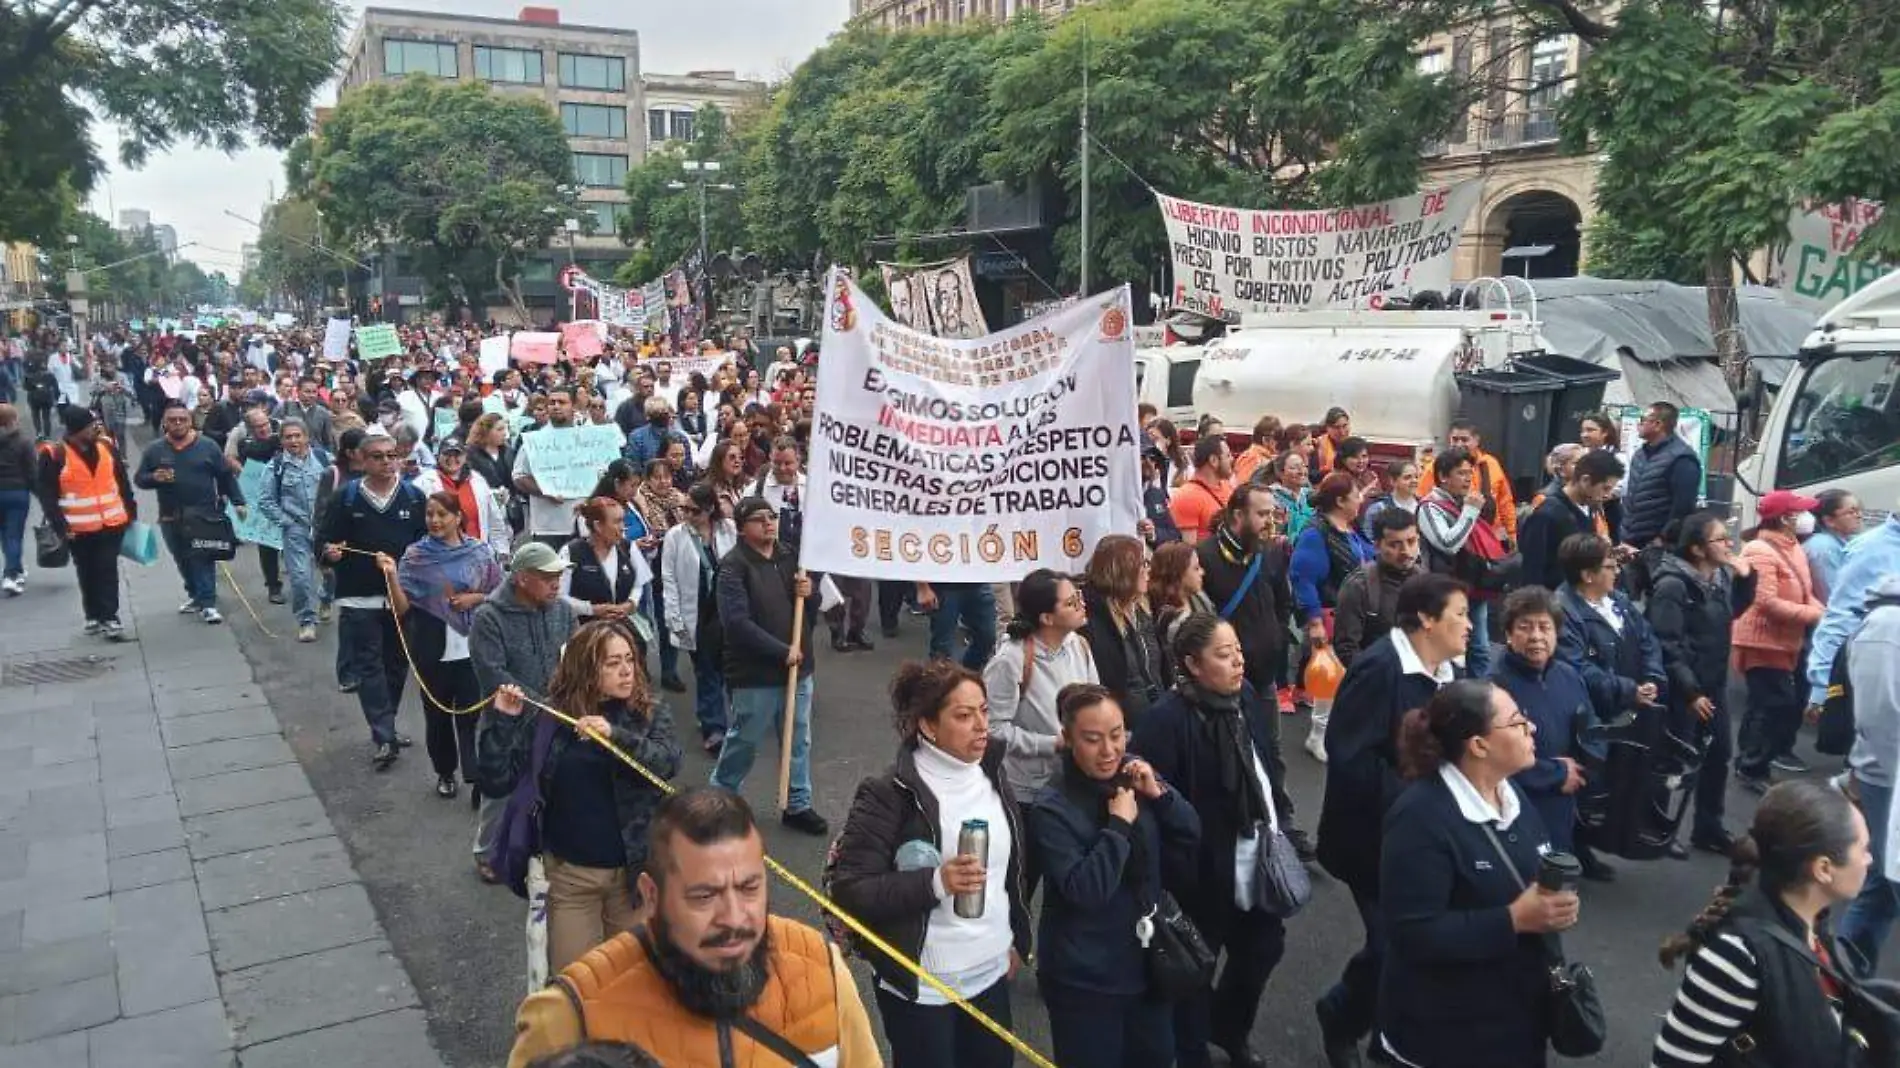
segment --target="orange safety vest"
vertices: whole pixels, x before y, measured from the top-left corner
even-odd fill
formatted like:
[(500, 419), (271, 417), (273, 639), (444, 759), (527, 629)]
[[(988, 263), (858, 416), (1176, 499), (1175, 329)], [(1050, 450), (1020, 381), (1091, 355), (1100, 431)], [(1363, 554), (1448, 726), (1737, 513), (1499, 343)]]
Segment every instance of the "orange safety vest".
[(95, 467), (87, 468), (82, 457), (62, 445), (63, 460), (59, 482), (59, 505), (71, 534), (78, 535), (126, 526), (130, 522), (117, 479), (117, 462), (111, 449), (100, 443), (97, 453), (99, 461)]

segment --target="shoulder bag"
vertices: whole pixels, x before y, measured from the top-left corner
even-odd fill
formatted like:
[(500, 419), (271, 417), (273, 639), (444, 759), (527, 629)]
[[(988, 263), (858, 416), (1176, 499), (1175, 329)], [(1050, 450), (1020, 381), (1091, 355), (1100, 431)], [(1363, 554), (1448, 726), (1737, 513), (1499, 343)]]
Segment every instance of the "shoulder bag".
[(179, 531), (184, 548), (193, 556), (214, 562), (231, 561), (237, 554), (238, 541), (231, 518), (220, 508), (187, 507), (180, 512)]
[[(1302, 910), (1312, 896), (1310, 877), (1290, 840), (1280, 826), (1270, 783), (1262, 783), (1270, 822), (1256, 829), (1260, 839), (1254, 870), (1253, 904), (1264, 912), (1283, 919), (1292, 917)], [(1243, 742), (1251, 747), (1251, 737), (1242, 723)]]
[(1147, 990), (1150, 997), (1165, 1002), (1180, 1001), (1202, 992), (1210, 986), (1216, 969), (1217, 955), (1209, 946), (1193, 922), (1180, 908), (1173, 895), (1161, 889), (1136, 925), (1136, 935), (1143, 948)]
[[(1593, 974), (1585, 965), (1565, 960), (1560, 940), (1552, 933), (1542, 937), (1548, 966), (1549, 986), (1545, 1024), (1549, 1046), (1562, 1057), (1576, 1058), (1596, 1056), (1602, 1049), (1607, 1039), (1607, 1021)], [(1521, 891), (1528, 886), (1512, 858), (1503, 848), (1490, 824), (1486, 821), (1481, 827)]]
[(1762, 923), (1752, 925), (1768, 937), (1792, 950), (1820, 972), (1832, 978), (1841, 992), (1840, 1019), (1844, 1044), (1858, 1056), (1843, 1063), (1885, 1066), (1900, 1063), (1900, 985), (1889, 980), (1863, 979), (1850, 974), (1848, 970), (1820, 960), (1810, 947), (1780, 925)]
[(1233, 593), (1222, 606), (1219, 612), (1220, 619), (1229, 620), (1257, 580), (1262, 564), (1264, 550), (1256, 549), (1240, 582)]
[(495, 842), (490, 853), (491, 865), (499, 881), (504, 883), (519, 897), (528, 898), (527, 879), (530, 860), (541, 852), (541, 813), (543, 805), (540, 780), (558, 722), (550, 715), (537, 712), (529, 765), (506, 801)]

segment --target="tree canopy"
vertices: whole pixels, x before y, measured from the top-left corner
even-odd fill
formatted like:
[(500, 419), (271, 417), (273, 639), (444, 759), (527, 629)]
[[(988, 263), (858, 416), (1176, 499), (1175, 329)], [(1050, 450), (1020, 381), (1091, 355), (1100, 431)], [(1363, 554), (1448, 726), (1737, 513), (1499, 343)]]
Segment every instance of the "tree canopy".
[(347, 94), (315, 135), (292, 150), (289, 166), (293, 195), (310, 199), (321, 213), (328, 238), (348, 250), (366, 251), (395, 245), (405, 249), (406, 265), (427, 281), (434, 302), (476, 305), (491, 291), (505, 295), (525, 321), (527, 314), (518, 281), (523, 254), (542, 248), (575, 211), (571, 154), (560, 120), (542, 99), (494, 92), (479, 82), (449, 83), (412, 76), (400, 82), (371, 84)]
[[(698, 252), (700, 237), (698, 181), (706, 178), (706, 229), (709, 254), (728, 250), (745, 242), (746, 234), (736, 187), (742, 163), (731, 117), (710, 104), (696, 113), (694, 139), (686, 145), (670, 145), (652, 150), (643, 165), (630, 170), (625, 187), (629, 196), (619, 235), (635, 249), (617, 274), (623, 285), (643, 284)], [(688, 161), (719, 163), (717, 174), (689, 175), (682, 164)]]
[(345, 254), (326, 246), (321, 217), (313, 200), (292, 196), (281, 199), (266, 210), (258, 235), (256, 267), (244, 277), (247, 293), (260, 303), (277, 293), (288, 297), (293, 306), (312, 317), (323, 306), (326, 294), (344, 281), (351, 260)]
[(251, 138), (271, 147), (286, 147), (310, 128), (310, 102), (340, 61), (345, 9), (335, 0), (0, 0), (0, 238), (19, 238), (57, 247), (73, 228), (77, 206), (91, 190), (104, 166), (94, 142), (96, 121), (113, 122), (121, 132), (120, 163), (135, 167), (156, 152), (182, 141), (234, 151)]

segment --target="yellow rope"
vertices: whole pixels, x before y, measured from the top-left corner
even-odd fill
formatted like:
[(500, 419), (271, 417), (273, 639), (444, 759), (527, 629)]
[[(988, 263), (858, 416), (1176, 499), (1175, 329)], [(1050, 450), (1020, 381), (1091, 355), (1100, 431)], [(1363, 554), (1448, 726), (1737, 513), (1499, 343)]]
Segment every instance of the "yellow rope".
[(256, 626), (266, 637), (275, 640), (278, 636), (263, 623), (261, 618), (244, 593), (241, 586), (226, 562), (220, 562), (218, 566), (234, 592)]
[[(405, 628), (399, 615), (395, 620), (395, 627), (404, 657), (422, 695), (441, 712), (454, 716), (478, 713), (493, 702), (493, 694), (466, 708), (455, 708), (440, 700), (428, 687), (417, 666), (416, 659), (410, 650)], [(385, 575), (390, 611), (394, 614), (395, 594), (395, 581)], [(342, 545), (337, 545), (343, 551), (373, 557), (379, 554)]]

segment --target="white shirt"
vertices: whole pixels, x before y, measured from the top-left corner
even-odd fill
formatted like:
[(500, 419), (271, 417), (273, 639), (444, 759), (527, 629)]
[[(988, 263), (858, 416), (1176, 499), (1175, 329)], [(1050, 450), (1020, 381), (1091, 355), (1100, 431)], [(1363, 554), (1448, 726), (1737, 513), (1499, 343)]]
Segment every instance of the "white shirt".
[(414, 429), (420, 441), (428, 432), (431, 417), (428, 400), (413, 388), (401, 390), (397, 395), (397, 402), (401, 409), (404, 424)]
[(1503, 802), (1501, 809), (1483, 796), (1457, 766), (1447, 761), (1439, 766), (1439, 775), (1450, 790), (1463, 818), (1474, 824), (1491, 824), (1498, 830), (1507, 830), (1520, 814), (1521, 806), (1517, 792), (1508, 781), (1501, 782), (1499, 792)]
[[(529, 495), (528, 500), (528, 534), (540, 536), (566, 536), (574, 529), (576, 512), (584, 501), (578, 499), (567, 501), (552, 500), (540, 495)], [(514, 479), (534, 475), (531, 459), (532, 451), (524, 446), (517, 453), (511, 474)]]
[[(968, 920), (955, 914), (953, 895), (945, 893), (939, 868), (932, 885), (939, 902), (929, 915), (920, 964), (965, 997), (978, 995), (1006, 976), (1013, 939), (1007, 869), (1014, 843), (1002, 800), (979, 764), (968, 764), (920, 740), (915, 754), (919, 778), (938, 800), (940, 850), (946, 857), (954, 854), (964, 820), (986, 819), (990, 836), (986, 866), (985, 905), (982, 916)], [(944, 1005), (947, 999), (927, 985), (919, 985), (916, 1005)]]
[(1432, 679), (1441, 687), (1455, 680), (1455, 672), (1453, 663), (1448, 661), (1440, 664), (1436, 672), (1428, 671), (1409, 639), (1409, 634), (1395, 626), (1389, 633), (1393, 644), (1397, 652), (1403, 674), (1415, 674)]
[(1617, 608), (1615, 600), (1612, 596), (1606, 595), (1600, 600), (1591, 600), (1583, 597), (1584, 603), (1597, 612), (1612, 628), (1617, 634), (1621, 634), (1625, 625), (1625, 621), (1621, 613)]

